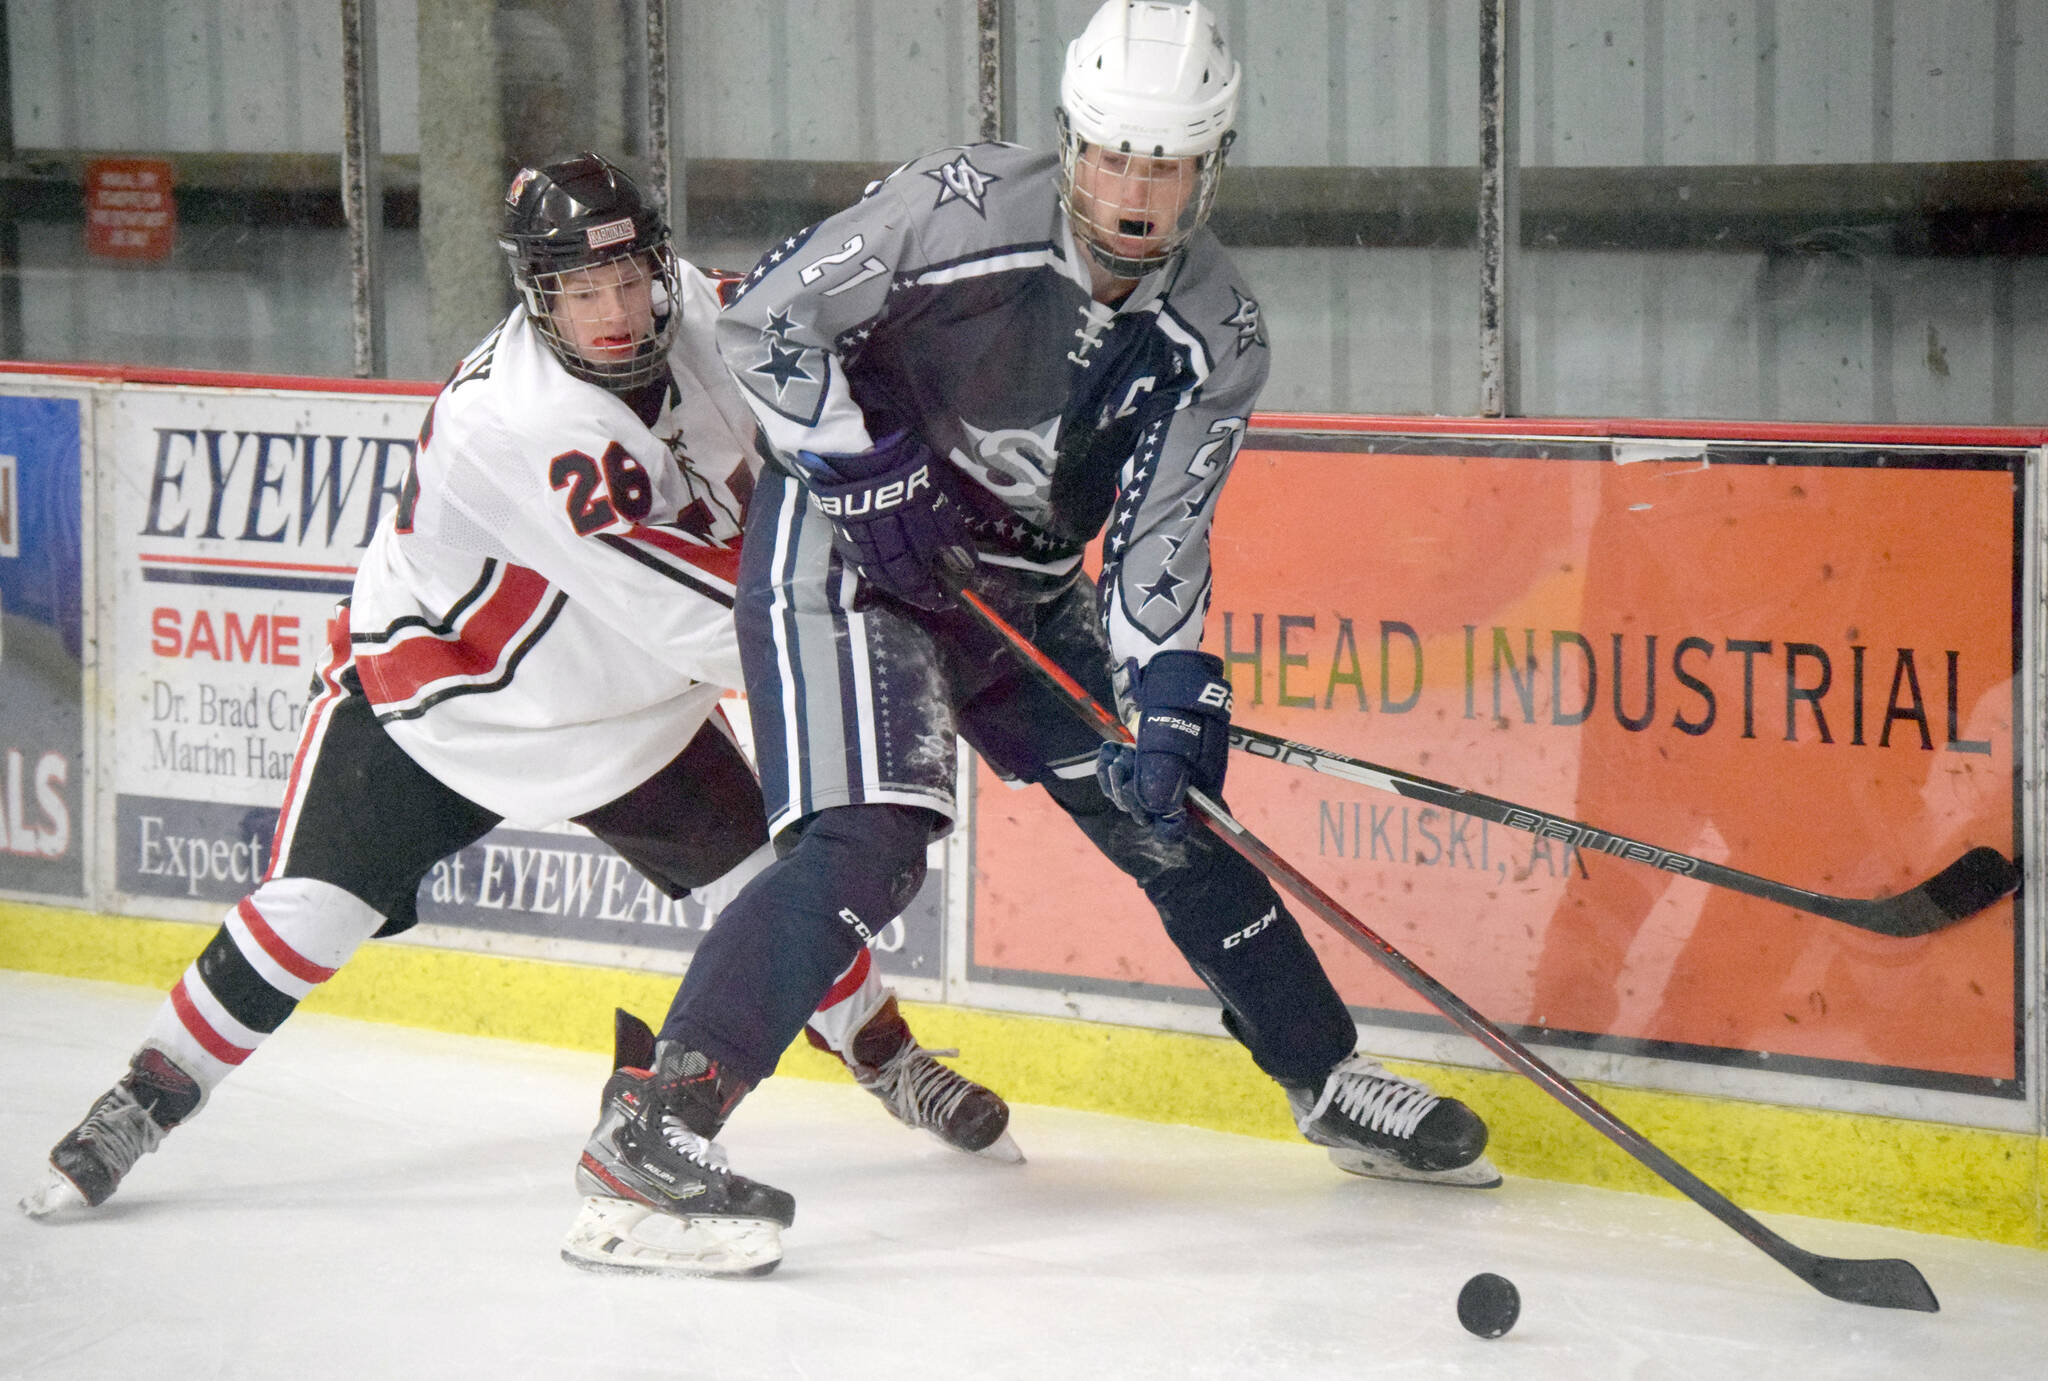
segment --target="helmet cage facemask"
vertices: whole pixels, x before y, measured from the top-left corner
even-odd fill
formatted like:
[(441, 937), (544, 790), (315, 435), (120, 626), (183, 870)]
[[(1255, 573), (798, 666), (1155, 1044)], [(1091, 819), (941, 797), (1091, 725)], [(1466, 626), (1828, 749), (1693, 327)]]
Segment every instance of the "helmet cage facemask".
[[(628, 393), (654, 381), (665, 369), (667, 353), (681, 322), (681, 271), (671, 242), (664, 237), (649, 246), (630, 246), (623, 252), (600, 260), (546, 265), (538, 255), (529, 255), (516, 262), (514, 280), (536, 332), (569, 374), (615, 393)], [(634, 266), (651, 276), (653, 329), (637, 339), (631, 356), (606, 362), (587, 359), (558, 327), (553, 309), (563, 296), (563, 275), (580, 270), (601, 269), (604, 265)]]
[[(1171, 161), (1193, 164), (1191, 173), (1175, 173), (1175, 178), (1192, 175), (1193, 184), (1172, 227), (1163, 236), (1152, 226), (1146, 205), (1110, 205), (1078, 189), (1077, 166), (1092, 144), (1077, 133), (1064, 108), (1054, 110), (1060, 145), (1060, 199), (1076, 238), (1098, 264), (1117, 279), (1136, 280), (1173, 263), (1211, 213), (1226, 154), (1235, 137), (1235, 131), (1224, 130), (1215, 148)], [(1145, 223), (1136, 234), (1159, 239), (1158, 247), (1141, 255), (1121, 253), (1113, 247), (1115, 240), (1135, 238), (1127, 223)], [(1166, 159), (1162, 148), (1138, 149), (1125, 139), (1111, 151), (1138, 158)], [(1109, 149), (1107, 144), (1091, 146)]]

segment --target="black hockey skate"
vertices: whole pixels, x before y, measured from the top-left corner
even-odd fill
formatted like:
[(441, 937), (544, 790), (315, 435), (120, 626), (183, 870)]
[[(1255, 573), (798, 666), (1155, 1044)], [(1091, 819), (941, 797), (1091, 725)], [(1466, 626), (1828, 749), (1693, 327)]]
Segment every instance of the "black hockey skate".
[(1437, 1095), (1422, 1084), (1393, 1075), (1367, 1056), (1353, 1054), (1334, 1068), (1319, 1090), (1291, 1088), (1287, 1092), (1299, 1130), (1313, 1143), (1330, 1148), (1331, 1161), (1346, 1172), (1366, 1176), (1488, 1188), (1502, 1184), (1500, 1172), (1482, 1155), (1489, 1137), (1485, 1122), (1464, 1103)]
[[(900, 1122), (911, 1128), (926, 1130), (951, 1147), (1009, 1163), (1021, 1163), (1024, 1157), (1008, 1133), (1009, 1107), (999, 1095), (938, 1062), (938, 1055), (957, 1055), (955, 1051), (926, 1051), (916, 1042), (892, 992), (852, 1037), (848, 1052), (835, 1052), (861, 1086), (876, 1096)], [(831, 1052), (831, 1046), (809, 1026), (805, 1033), (815, 1047)]]
[(779, 1230), (793, 1222), (794, 1202), (790, 1194), (733, 1173), (714, 1138), (750, 1085), (720, 1069), (709, 1057), (673, 1042), (656, 1043), (646, 1024), (620, 1010), (615, 1017), (615, 1071), (605, 1086), (599, 1121), (578, 1161), (577, 1184), (588, 1197), (563, 1246), (563, 1259), (584, 1269), (695, 1276), (761, 1275), (773, 1270), (781, 1258)]
[(46, 1181), (20, 1201), (22, 1211), (32, 1217), (42, 1217), (64, 1209), (98, 1207), (109, 1199), (140, 1156), (157, 1148), (163, 1136), (195, 1112), (205, 1097), (198, 1083), (156, 1048), (145, 1047), (132, 1056), (128, 1073), (94, 1103), (85, 1119), (52, 1148)]

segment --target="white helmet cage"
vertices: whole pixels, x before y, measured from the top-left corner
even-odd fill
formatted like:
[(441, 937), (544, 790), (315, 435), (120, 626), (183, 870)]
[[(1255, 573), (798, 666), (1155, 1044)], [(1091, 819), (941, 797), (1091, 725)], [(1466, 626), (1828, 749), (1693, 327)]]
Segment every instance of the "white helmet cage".
[[(1210, 214), (1237, 109), (1242, 75), (1210, 10), (1198, 0), (1184, 4), (1155, 0), (1108, 0), (1068, 48), (1056, 117), (1061, 141), (1061, 199), (1077, 234), (1094, 258), (1115, 276), (1134, 280), (1171, 262)], [(1077, 164), (1090, 145), (1137, 160), (1187, 160), (1154, 170), (1149, 178), (1125, 176), (1108, 179), (1118, 193), (1110, 200), (1077, 185)], [(1157, 212), (1178, 207), (1171, 226), (1160, 226)]]
[[(588, 153), (544, 167), (521, 169), (508, 188), (500, 244), (537, 333), (570, 374), (616, 393), (630, 392), (659, 378), (681, 318), (681, 271), (663, 218), (622, 170), (597, 155)], [(564, 274), (577, 273), (580, 289), (637, 286), (637, 280), (651, 278), (653, 330), (636, 338), (631, 355), (609, 360), (589, 360), (563, 332), (554, 310), (562, 300)]]

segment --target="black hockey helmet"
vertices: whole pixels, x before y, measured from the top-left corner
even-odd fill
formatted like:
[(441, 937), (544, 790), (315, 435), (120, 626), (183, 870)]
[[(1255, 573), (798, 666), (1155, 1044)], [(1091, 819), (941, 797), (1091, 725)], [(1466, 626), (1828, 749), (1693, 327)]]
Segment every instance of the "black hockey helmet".
[[(668, 348), (680, 323), (680, 270), (664, 218), (623, 170), (596, 154), (585, 152), (566, 160), (519, 170), (508, 187), (499, 242), (537, 331), (570, 374), (619, 393), (653, 381), (663, 366)], [(654, 328), (627, 360), (598, 362), (585, 359), (559, 331), (550, 308), (564, 273), (618, 262), (623, 272), (635, 265), (652, 277)]]

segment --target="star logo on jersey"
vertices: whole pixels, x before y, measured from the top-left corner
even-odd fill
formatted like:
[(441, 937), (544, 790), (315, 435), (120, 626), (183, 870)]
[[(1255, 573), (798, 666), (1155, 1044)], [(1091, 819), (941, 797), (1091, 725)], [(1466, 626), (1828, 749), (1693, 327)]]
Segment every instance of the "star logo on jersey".
[(988, 187), (1002, 179), (998, 176), (985, 173), (974, 166), (964, 153), (941, 168), (925, 170), (924, 175), (938, 182), (940, 189), (934, 209), (956, 200), (966, 203), (981, 216), (986, 217), (985, 199)]
[(962, 419), (962, 428), (972, 446), (972, 453), (956, 446), (949, 457), (956, 465), (1004, 503), (1011, 510), (1032, 524), (1043, 527), (1051, 518), (1051, 475), (1055, 462), (1061, 418), (1056, 415), (1035, 427), (982, 429)]
[(787, 312), (779, 309), (773, 311), (763, 329), (765, 333), (772, 336), (779, 342), (786, 344), (789, 336), (796, 328), (794, 322)]
[(1223, 325), (1237, 328), (1236, 351), (1240, 356), (1254, 344), (1265, 345), (1260, 310), (1256, 301), (1243, 295), (1234, 286), (1231, 291), (1236, 300), (1236, 307), (1233, 313), (1224, 319)]

